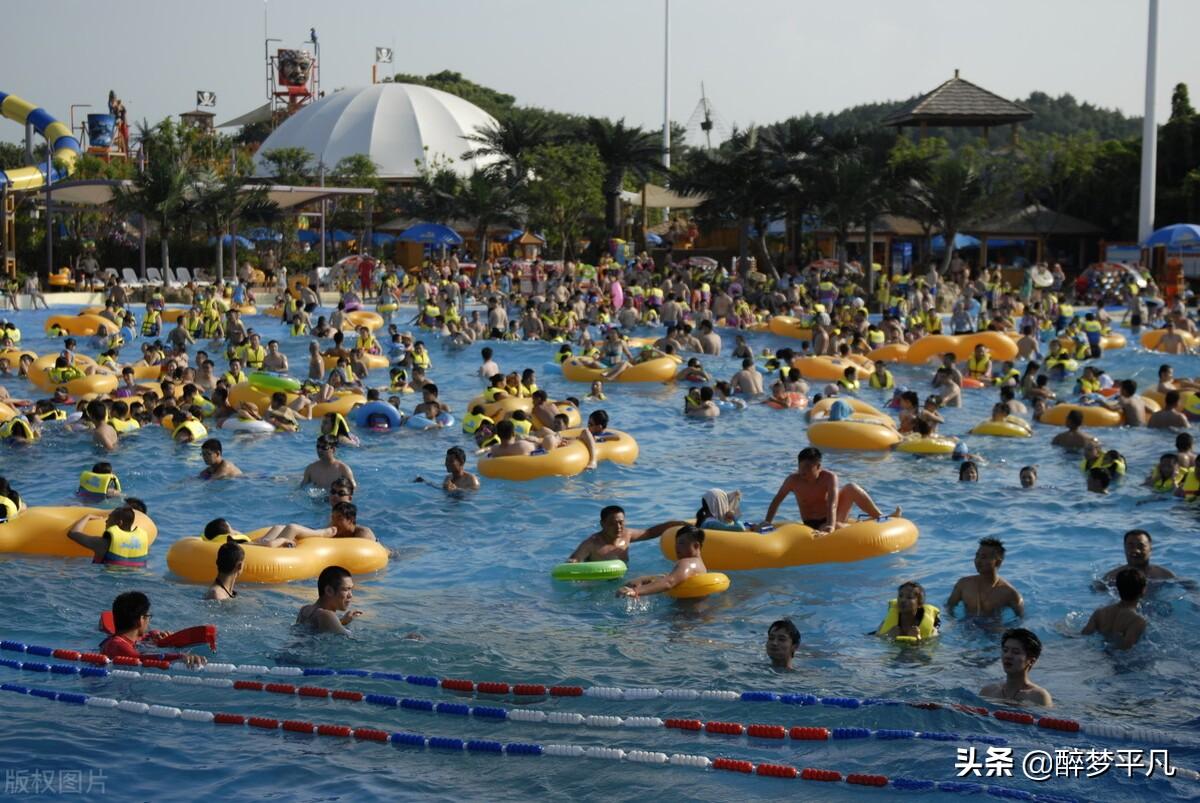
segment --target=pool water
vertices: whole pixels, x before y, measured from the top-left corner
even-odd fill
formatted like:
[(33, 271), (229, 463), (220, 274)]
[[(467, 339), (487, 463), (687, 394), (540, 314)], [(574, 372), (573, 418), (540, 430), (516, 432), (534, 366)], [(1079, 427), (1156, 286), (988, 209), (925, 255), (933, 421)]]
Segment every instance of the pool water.
[[(119, 453), (101, 457), (85, 435), (50, 430), (35, 448), (0, 448), (0, 468), (31, 505), (72, 504), (79, 472), (98, 459), (111, 459), (127, 493), (145, 499), (160, 532), (146, 570), (103, 570), (82, 559), (0, 558), (2, 638), (60, 647), (91, 648), (98, 644), (97, 618), (118, 592), (140, 588), (153, 598), (154, 626), (169, 629), (210, 621), (220, 627), (219, 662), (354, 667), (442, 677), (628, 687), (750, 689), (991, 704), (975, 696), (984, 683), (1002, 679), (997, 641), (1002, 624), (946, 619), (938, 642), (908, 650), (863, 635), (877, 626), (900, 582), (916, 579), (940, 605), (958, 577), (970, 574), (977, 539), (998, 536), (1009, 549), (1002, 573), (1026, 598), (1024, 622), (1045, 644), (1032, 678), (1054, 694), (1057, 716), (1160, 728), (1196, 741), (1200, 691), (1195, 665), (1200, 619), (1194, 593), (1176, 582), (1157, 587), (1142, 606), (1151, 623), (1140, 645), (1125, 655), (1077, 634), (1093, 609), (1113, 598), (1091, 588), (1098, 575), (1123, 562), (1121, 533), (1138, 526), (1154, 534), (1154, 560), (1184, 577), (1200, 577), (1194, 510), (1139, 486), (1161, 452), (1173, 450), (1173, 432), (1099, 429), (1104, 444), (1127, 455), (1130, 476), (1105, 497), (1086, 493), (1078, 457), (1049, 447), (1057, 428), (1036, 425), (1032, 440), (968, 436), (971, 450), (986, 457), (979, 484), (960, 484), (951, 459), (900, 454), (828, 453), (824, 465), (868, 489), (884, 510), (899, 504), (921, 530), (917, 546), (901, 554), (855, 563), (733, 573), (728, 593), (696, 602), (617, 600), (617, 582), (572, 586), (551, 580), (548, 572), (597, 526), (600, 507), (621, 503), (633, 528), (694, 515), (703, 490), (742, 489), (744, 517), (759, 519), (806, 441), (804, 414), (756, 406), (703, 423), (682, 417), (682, 386), (609, 385), (604, 403), (611, 425), (636, 437), (642, 454), (632, 468), (606, 463), (582, 476), (520, 483), (486, 480), (478, 493), (453, 497), (415, 477), (441, 482), (445, 449), (471, 443), (457, 430), (364, 435), (362, 447), (340, 450), (357, 476), (359, 516), (395, 554), (387, 570), (356, 580), (354, 638), (315, 638), (291, 629), (298, 607), (315, 598), (315, 582), (243, 587), (237, 601), (201, 603), (202, 588), (173, 579), (164, 561), (168, 545), (221, 515), (243, 531), (277, 522), (326, 523), (328, 502), (299, 487), (301, 472), (314, 458), (315, 421), (296, 435), (221, 434), (226, 455), (250, 476), (234, 482), (203, 483), (199, 450), (172, 444), (166, 431), (151, 427), (122, 439)], [(426, 799), (630, 798), (671, 787), (672, 798), (705, 800), (812, 794), (824, 799), (875, 799), (890, 792), (838, 784), (792, 786), (769, 778), (591, 760), (463, 755), (107, 713), (1, 693), (0, 767), (10, 771), (103, 772), (107, 792), (133, 798), (244, 796), (279, 799)], [(955, 742), (779, 742), (667, 731), (509, 723), (204, 687), (37, 675), (0, 668), (0, 680), (183, 707), (503, 741), (616, 746), (940, 780), (954, 778)], [(878, 705), (855, 710), (761, 703), (484, 698), (480, 703), (577, 712), (839, 727), (905, 728), (1005, 735), (1016, 749), (1018, 777), (999, 780), (1006, 786), (1104, 801), (1195, 798), (1195, 783), (1117, 774), (1036, 784), (1020, 777), (1020, 755), (1032, 748), (1088, 747), (1106, 742), (938, 711)], [(454, 354), (426, 335), (435, 362), (431, 375), (457, 417), (480, 390), (478, 345)], [(537, 367), (539, 384), (557, 397), (589, 391), (540, 370), (558, 347), (542, 343), (490, 343), (502, 370)], [(1157, 366), (1166, 361), (1182, 376), (1196, 375), (1197, 359), (1125, 349), (1100, 360), (1111, 373), (1153, 387)], [(787, 615), (804, 634), (794, 674), (776, 674), (762, 652), (768, 623)], [(996, 393), (967, 390), (964, 408), (946, 411), (945, 433), (962, 435), (988, 415)], [(444, 692), (359, 678), (317, 678), (330, 686), (445, 700)], [(305, 372), (307, 339), (289, 339), (278, 320), (253, 316), (247, 324), (282, 341), (297, 376)], [(55, 345), (41, 334), (45, 312), (19, 312), (25, 347), (45, 354)], [(654, 542), (634, 546), (629, 577), (669, 568)], [(896, 380), (926, 394), (932, 371), (899, 366)], [(703, 359), (711, 374), (726, 379), (741, 366), (728, 356)], [(1039, 487), (1023, 492), (1016, 474), (1025, 463), (1039, 466)], [(1173, 763), (1200, 769), (1200, 749), (1172, 749)], [(747, 338), (756, 351), (796, 343), (758, 333)], [(3, 379), (15, 397), (35, 393), (30, 384)], [(864, 391), (865, 399), (881, 405), (882, 392)], [(795, 516), (789, 499), (777, 519)]]

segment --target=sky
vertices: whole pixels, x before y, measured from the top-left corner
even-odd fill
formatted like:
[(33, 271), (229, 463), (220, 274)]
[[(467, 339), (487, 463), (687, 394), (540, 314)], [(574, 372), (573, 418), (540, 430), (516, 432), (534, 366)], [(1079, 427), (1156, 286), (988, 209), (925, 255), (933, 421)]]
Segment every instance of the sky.
[[(22, 96), (68, 123), (71, 104), (93, 104), (76, 112), (76, 127), (87, 112), (105, 111), (110, 88), (124, 100), (131, 121), (155, 121), (193, 108), (196, 89), (216, 92), (218, 123), (265, 103), (264, 27), (285, 46), (300, 46), (314, 27), (321, 45), (323, 90), (369, 83), (375, 46), (394, 47), (393, 72), (425, 74), (451, 69), (478, 83), (515, 95), (519, 103), (662, 128), (664, 0), (201, 0), (124, 0), (114, 4), (61, 0), (53, 4), (5, 0), (5, 46), (0, 52), (0, 90)], [(835, 111), (860, 103), (910, 97), (928, 91), (961, 70), (961, 76), (1010, 99), (1038, 90), (1141, 116), (1143, 108), (1148, 0), (776, 0), (671, 0), (671, 119), (686, 124), (700, 99), (701, 81), (718, 116), (729, 125), (765, 124), (799, 114)], [(1189, 82), (1200, 106), (1200, 53), (1193, 41), (1200, 24), (1200, 0), (1160, 0), (1157, 119), (1166, 121), (1173, 85)], [(23, 128), (9, 121), (0, 124), (0, 140), (20, 141)]]

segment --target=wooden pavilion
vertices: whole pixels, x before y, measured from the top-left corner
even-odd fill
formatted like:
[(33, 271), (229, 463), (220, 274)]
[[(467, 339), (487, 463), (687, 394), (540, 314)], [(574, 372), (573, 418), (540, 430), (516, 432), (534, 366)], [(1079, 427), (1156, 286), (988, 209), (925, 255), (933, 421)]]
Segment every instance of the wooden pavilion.
[(930, 92), (914, 100), (883, 120), (883, 125), (898, 128), (913, 127), (919, 129), (918, 139), (924, 139), (929, 127), (982, 127), (983, 138), (987, 142), (991, 128), (1003, 125), (1011, 125), (1011, 143), (1017, 144), (1019, 123), (1031, 119), (1034, 112), (1020, 104), (1010, 101), (959, 77), (957, 68), (953, 77)]

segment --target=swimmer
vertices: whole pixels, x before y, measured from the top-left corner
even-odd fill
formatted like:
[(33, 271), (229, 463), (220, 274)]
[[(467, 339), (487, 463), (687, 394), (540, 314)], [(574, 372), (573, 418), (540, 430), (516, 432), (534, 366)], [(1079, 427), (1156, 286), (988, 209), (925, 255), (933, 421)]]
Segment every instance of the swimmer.
[(959, 474), (958, 478), (959, 482), (979, 482), (979, 471), (977, 463), (971, 460), (964, 460), (959, 467)]
[(1155, 493), (1174, 494), (1179, 487), (1181, 481), (1184, 477), (1186, 470), (1179, 466), (1177, 453), (1168, 452), (1161, 455), (1158, 462), (1144, 481), (1143, 485), (1152, 488)]
[(669, 527), (682, 525), (687, 522), (675, 521), (668, 521), (643, 530), (626, 527), (626, 515), (624, 509), (616, 505), (611, 505), (603, 508), (600, 512), (601, 529), (585, 538), (567, 559), (568, 563), (603, 561), (616, 559), (628, 563), (630, 545), (634, 542), (654, 539), (660, 537)]
[(1086, 487), (1087, 491), (1104, 495), (1108, 494), (1108, 489), (1111, 484), (1111, 479), (1110, 472), (1102, 468), (1092, 468), (1087, 471), (1086, 480)]
[(721, 411), (713, 400), (714, 396), (713, 388), (706, 386), (690, 390), (685, 400), (684, 414), (689, 418), (711, 419), (719, 416)]
[(1094, 436), (1082, 430), (1083, 420), (1083, 415), (1080, 410), (1074, 409), (1068, 412), (1066, 419), (1067, 430), (1056, 435), (1051, 441), (1051, 445), (1063, 448), (1069, 451), (1078, 451), (1083, 450), (1093, 445), (1099, 448), (1099, 440)]
[(1185, 432), (1177, 435), (1175, 442), (1179, 463), (1182, 468), (1190, 468), (1194, 466), (1196, 461), (1196, 455), (1193, 449), (1194, 441), (1193, 436), (1189, 433)]
[(603, 409), (593, 411), (589, 416), (585, 427), (579, 437), (587, 449), (589, 456), (589, 461), (586, 470), (594, 470), (597, 466), (595, 437), (602, 435), (605, 431), (609, 423), (609, 417)]
[(517, 436), (512, 418), (506, 418), (496, 425), (495, 436), (499, 439), (499, 443), (491, 447), (487, 453), (489, 457), (520, 456), (526, 456), (538, 450), (538, 444), (532, 439)]
[(1011, 608), (1018, 618), (1024, 615), (1023, 600), (1019, 592), (997, 573), (1005, 557), (1005, 547), (1001, 541), (991, 537), (981, 539), (974, 558), (976, 575), (959, 578), (946, 603), (946, 610), (952, 614), (959, 602), (963, 603), (967, 616), (987, 616), (1001, 613), (1004, 608)]
[[(888, 626), (892, 618), (892, 610), (878, 628), (870, 634), (886, 638), (909, 638), (919, 640), (924, 637), (931, 638), (936, 636), (940, 627), (940, 617), (937, 607), (925, 603), (925, 591), (922, 585), (912, 580), (899, 586), (894, 608), (895, 624)], [(932, 622), (927, 621), (932, 615)], [(927, 631), (923, 637), (922, 630)]]
[(335, 480), (342, 478), (347, 479), (356, 488), (353, 472), (349, 466), (336, 458), (337, 444), (336, 440), (325, 436), (321, 436), (317, 438), (316, 448), (319, 459), (307, 466), (302, 477), (301, 486), (313, 485), (327, 491)]
[[(135, 509), (127, 505), (112, 510), (106, 517), (89, 514), (78, 519), (67, 532), (67, 537), (72, 541), (93, 552), (93, 564), (100, 564), (139, 567), (145, 566), (150, 544), (148, 534), (136, 525)], [(104, 533), (99, 536), (88, 535), (82, 531), (89, 522), (104, 518)]]
[(1181, 402), (1180, 390), (1170, 390), (1165, 393), (1162, 408), (1151, 414), (1147, 422), (1147, 427), (1153, 429), (1190, 429), (1190, 423), (1186, 415), (1180, 410)]
[(433, 383), (426, 383), (421, 386), (422, 402), (415, 406), (413, 414), (423, 416), (434, 422), (441, 413), (450, 413), (450, 408), (438, 399), (439, 388)]
[(766, 653), (771, 662), (774, 669), (789, 671), (793, 669), (792, 663), (801, 639), (800, 631), (790, 619), (783, 619), (773, 622), (768, 629), (766, 647)]
[(752, 397), (761, 395), (764, 393), (762, 375), (755, 367), (753, 357), (745, 357), (742, 361), (740, 370), (733, 375), (729, 383), (733, 393)]
[(475, 475), (465, 471), (466, 456), (464, 450), (460, 447), (452, 447), (446, 451), (445, 462), (447, 474), (442, 483), (442, 487), (445, 491), (468, 490), (479, 490), (480, 486), (479, 480)]
[(1020, 469), (1019, 476), (1020, 484), (1023, 489), (1031, 489), (1035, 487), (1037, 482), (1038, 472), (1036, 466), (1025, 466)]
[(202, 599), (207, 600), (225, 601), (237, 597), (235, 587), (236, 581), (244, 567), (245, 551), (241, 545), (232, 541), (226, 541), (218, 550), (216, 561), (217, 576)]
[(704, 531), (692, 525), (683, 525), (677, 532), (675, 538), (676, 553), (678, 557), (672, 570), (665, 575), (643, 576), (627, 582), (616, 592), (617, 596), (638, 598), (644, 596), (666, 592), (690, 577), (706, 573), (706, 569), (701, 556), (701, 551), (705, 538)]
[(220, 440), (214, 438), (204, 441), (201, 447), (201, 455), (206, 467), (198, 476), (202, 480), (225, 479), (238, 477), (243, 475), (242, 471), (233, 463), (223, 458), (223, 447)]
[(1042, 644), (1034, 633), (1024, 628), (1015, 628), (1005, 631), (1001, 638), (1001, 663), (1006, 676), (1003, 682), (986, 685), (980, 691), (980, 696), (1016, 703), (1027, 703), (1050, 708), (1053, 704), (1051, 696), (1047, 690), (1031, 682), (1028, 675), (1042, 653)]
[[(318, 597), (316, 602), (304, 606), (300, 609), (295, 624), (304, 626), (317, 633), (349, 634), (348, 625), (361, 615), (363, 611), (349, 610), (353, 595), (354, 582), (350, 572), (339, 566), (329, 566), (322, 571), (318, 578)], [(344, 615), (339, 616), (340, 611), (347, 611)]]
[(1118, 573), (1125, 569), (1131, 568), (1139, 570), (1150, 581), (1159, 581), (1174, 580), (1177, 576), (1167, 568), (1151, 564), (1152, 540), (1151, 536), (1146, 530), (1134, 529), (1126, 532), (1123, 537), (1123, 544), (1126, 560), (1124, 565), (1113, 568), (1102, 577), (1103, 586), (1115, 583)]
[(1125, 379), (1120, 384), (1120, 393), (1117, 399), (1103, 405), (1108, 409), (1121, 412), (1123, 416), (1123, 421), (1125, 425), (1133, 427), (1141, 427), (1146, 425), (1147, 421), (1146, 407), (1141, 396), (1137, 395), (1137, 382), (1131, 379)]
[[(847, 524), (851, 506), (855, 505), (874, 520), (885, 518), (885, 514), (878, 508), (868, 493), (854, 482), (839, 488), (836, 474), (821, 468), (822, 454), (816, 447), (806, 447), (797, 456), (798, 470), (786, 477), (769, 506), (763, 525), (771, 524), (780, 505), (788, 494), (794, 494), (803, 523), (815, 530), (817, 534), (824, 534)], [(902, 510), (898, 505), (889, 517), (900, 517)]]
[(1145, 574), (1137, 568), (1127, 567), (1117, 571), (1115, 581), (1120, 601), (1095, 610), (1082, 631), (1082, 636), (1100, 632), (1109, 643), (1122, 650), (1131, 649), (1138, 641), (1145, 630), (1148, 621), (1137, 611), (1139, 602), (1145, 593), (1147, 582)]
[(592, 382), (589, 393), (584, 399), (588, 401), (606, 401), (606, 396), (603, 390), (603, 383), (599, 380)]
[(99, 652), (110, 658), (127, 658), (181, 661), (189, 668), (202, 666), (207, 662), (203, 656), (185, 653), (146, 654), (139, 651), (137, 644), (151, 634), (150, 625), (152, 617), (149, 597), (140, 591), (130, 591), (118, 595), (113, 601), (111, 608), (114, 631), (113, 635), (107, 637), (99, 646)]

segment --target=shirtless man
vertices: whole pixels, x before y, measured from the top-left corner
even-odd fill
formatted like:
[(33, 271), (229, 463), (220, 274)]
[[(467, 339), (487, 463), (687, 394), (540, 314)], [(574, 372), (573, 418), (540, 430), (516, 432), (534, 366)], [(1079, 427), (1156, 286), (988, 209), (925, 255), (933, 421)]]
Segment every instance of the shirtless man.
[(977, 575), (959, 578), (946, 604), (946, 612), (953, 612), (955, 606), (962, 602), (968, 616), (985, 616), (1001, 613), (1004, 608), (1011, 608), (1019, 618), (1024, 612), (1023, 600), (1019, 592), (997, 573), (1005, 555), (1005, 548), (1000, 540), (991, 537), (981, 539), (974, 560)]
[(336, 459), (337, 439), (326, 436), (320, 436), (317, 440), (316, 446), (318, 460), (308, 465), (305, 469), (301, 484), (303, 486), (312, 485), (328, 491), (335, 480), (341, 478), (346, 478), (356, 488), (356, 484), (352, 470), (348, 465)]
[(704, 354), (709, 355), (719, 356), (721, 352), (721, 341), (720, 336), (713, 331), (713, 325), (711, 321), (707, 320), (702, 320), (699, 325), (699, 334), (697, 339)]
[(1163, 364), (1158, 368), (1158, 384), (1155, 389), (1164, 395), (1171, 390), (1179, 390), (1183, 391), (1190, 390), (1200, 390), (1200, 385), (1194, 381), (1185, 379), (1179, 379), (1175, 377), (1171, 366)]
[(460, 447), (452, 447), (446, 451), (445, 466), (447, 473), (441, 486), (445, 491), (466, 490), (478, 490), (481, 484), (475, 475), (465, 471), (466, 455), (464, 450)]
[(942, 407), (962, 407), (962, 397), (961, 382), (955, 380), (955, 373), (943, 366), (936, 370), (933, 380), (933, 386), (938, 392), (942, 400)]
[(1166, 323), (1164, 334), (1160, 338), (1156, 350), (1160, 352), (1171, 354), (1187, 354), (1189, 350), (1183, 338), (1178, 332), (1174, 320), (1168, 319)]
[(1147, 422), (1146, 410), (1143, 399), (1137, 393), (1137, 382), (1131, 379), (1125, 379), (1120, 384), (1120, 394), (1117, 399), (1104, 405), (1109, 409), (1119, 411), (1123, 414), (1123, 423), (1128, 426), (1137, 427), (1145, 426)]
[[(353, 611), (349, 610), (353, 595), (354, 582), (349, 571), (339, 566), (329, 566), (322, 571), (318, 579), (319, 596), (316, 602), (303, 606), (298, 613), (296, 624), (303, 625), (317, 633), (349, 634), (347, 627), (354, 619), (362, 615), (362, 611)], [(339, 611), (347, 611), (344, 615), (339, 616)]]
[(1071, 410), (1066, 417), (1067, 430), (1056, 435), (1051, 441), (1051, 445), (1064, 448), (1069, 451), (1081, 451), (1094, 444), (1099, 447), (1099, 440), (1089, 433), (1082, 431), (1083, 419), (1082, 411), (1077, 410)]
[(554, 429), (555, 416), (559, 413), (558, 409), (549, 399), (547, 393), (540, 389), (533, 393), (531, 398), (533, 402), (532, 415), (535, 429)]
[(616, 505), (611, 505), (603, 508), (600, 513), (601, 529), (585, 538), (565, 562), (571, 563), (612, 560), (616, 559), (629, 563), (629, 550), (631, 543), (657, 538), (670, 527), (685, 525), (683, 521), (668, 521), (643, 530), (625, 527), (626, 515), (624, 509)]
[(507, 418), (497, 423), (495, 433), (500, 443), (492, 447), (488, 453), (488, 457), (523, 456), (531, 454), (538, 449), (538, 444), (531, 439), (518, 437), (511, 419)]
[(289, 368), (288, 358), (279, 349), (279, 341), (272, 339), (267, 343), (267, 352), (264, 358), (263, 365), (263, 371), (283, 374), (288, 372)]
[(231, 462), (223, 458), (223, 448), (220, 440), (214, 438), (204, 441), (201, 447), (201, 455), (206, 467), (198, 476), (203, 480), (224, 479), (242, 476), (243, 472)]
[(643, 576), (627, 582), (616, 592), (617, 596), (638, 598), (642, 596), (666, 592), (690, 577), (706, 573), (706, 568), (700, 555), (705, 536), (704, 531), (693, 525), (685, 524), (679, 528), (675, 536), (675, 544), (677, 559), (671, 571), (664, 575)]
[[(763, 525), (771, 524), (780, 505), (789, 494), (795, 494), (802, 522), (820, 534), (824, 534), (846, 524), (852, 504), (856, 505), (873, 519), (885, 518), (885, 514), (879, 509), (866, 491), (856, 484), (851, 483), (839, 488), (836, 474), (821, 468), (822, 454), (816, 447), (807, 447), (798, 453), (798, 470), (785, 479), (770, 504)], [(896, 518), (902, 512), (899, 506), (889, 515)]]
[(1038, 350), (1038, 342), (1033, 336), (1033, 326), (1025, 325), (1021, 331), (1021, 337), (1017, 340), (1018, 356), (1018, 360), (1026, 360), (1040, 357)]
[(1147, 427), (1161, 429), (1187, 429), (1191, 427), (1187, 416), (1180, 411), (1180, 390), (1170, 390), (1165, 393), (1162, 409), (1151, 414), (1147, 422)]
[(106, 451), (111, 452), (117, 450), (118, 440), (118, 433), (107, 420), (107, 411), (104, 404), (97, 400), (93, 400), (86, 406), (86, 418), (92, 430), (94, 443)]
[(1053, 706), (1050, 693), (1029, 680), (1029, 673), (1041, 654), (1042, 644), (1035, 634), (1025, 628), (1016, 628), (1005, 631), (1001, 638), (1001, 662), (1006, 676), (1005, 681), (984, 686), (980, 692), (980, 696), (1016, 703), (1025, 703), (1047, 707)]
[(762, 376), (755, 368), (753, 358), (747, 357), (742, 360), (742, 368), (731, 378), (730, 383), (733, 393), (752, 397), (762, 395), (763, 391), (763, 383)]
[(1123, 540), (1126, 564), (1112, 569), (1103, 576), (1102, 583), (1106, 586), (1114, 583), (1119, 572), (1125, 569), (1132, 568), (1141, 571), (1148, 580), (1155, 581), (1171, 580), (1176, 578), (1175, 574), (1169, 570), (1159, 565), (1151, 565), (1150, 560), (1152, 549), (1152, 540), (1150, 535), (1146, 530), (1135, 529), (1125, 532)]
[(1147, 577), (1137, 568), (1128, 567), (1118, 570), (1116, 577), (1116, 586), (1121, 600), (1095, 610), (1082, 631), (1082, 635), (1099, 633), (1120, 650), (1130, 650), (1139, 640), (1145, 629), (1147, 621), (1137, 610), (1140, 599), (1144, 596), (1147, 584)]

